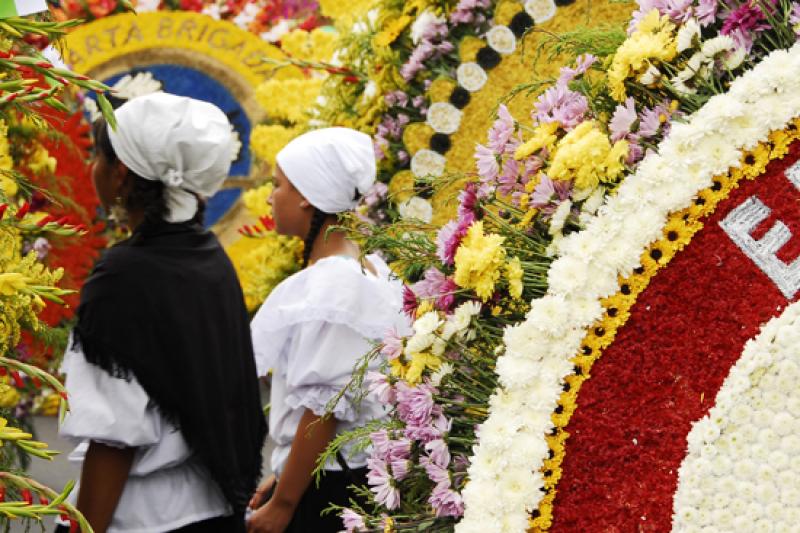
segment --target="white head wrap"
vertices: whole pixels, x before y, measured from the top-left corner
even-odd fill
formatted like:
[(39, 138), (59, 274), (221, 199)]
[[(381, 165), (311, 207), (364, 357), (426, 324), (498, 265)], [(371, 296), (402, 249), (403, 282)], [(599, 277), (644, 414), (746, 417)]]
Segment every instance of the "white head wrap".
[(376, 176), (376, 164), (372, 140), (368, 135), (351, 129), (338, 127), (314, 130), (297, 137), (279, 152), (276, 159), (278, 165), (289, 180), (310, 203), (323, 212), (331, 214), (351, 210), (357, 206), (357, 193), (366, 194), (374, 183)]
[(197, 211), (197, 199), (193, 193), (205, 198), (212, 196), (219, 189), (229, 172), (234, 146), (231, 126), (225, 114), (213, 104), (167, 93), (153, 93), (132, 99), (114, 111), (118, 126), (115, 131), (109, 128), (109, 137), (118, 159), (141, 178), (165, 183), (169, 222), (181, 222), (192, 219)]

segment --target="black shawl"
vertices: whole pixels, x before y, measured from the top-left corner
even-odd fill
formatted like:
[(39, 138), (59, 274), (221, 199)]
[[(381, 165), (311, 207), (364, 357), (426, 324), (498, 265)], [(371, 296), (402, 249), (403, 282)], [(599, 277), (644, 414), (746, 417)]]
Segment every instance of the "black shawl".
[(145, 223), (128, 239), (107, 250), (97, 264), (82, 290), (74, 338), (87, 360), (115, 376), (125, 378), (133, 374), (163, 415), (177, 425), (198, 459), (209, 471), (236, 513), (243, 513), (260, 475), (262, 447), (266, 433), (266, 425), (261, 407), (248, 318), (240, 286), (231, 263), (214, 235), (195, 223), (172, 224), (164, 222), (155, 224)]

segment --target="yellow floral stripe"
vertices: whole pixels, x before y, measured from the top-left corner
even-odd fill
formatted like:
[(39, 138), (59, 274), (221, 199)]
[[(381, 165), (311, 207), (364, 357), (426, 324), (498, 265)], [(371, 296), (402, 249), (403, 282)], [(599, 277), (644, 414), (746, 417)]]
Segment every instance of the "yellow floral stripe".
[[(786, 129), (773, 132), (766, 141), (761, 143), (751, 151), (743, 153), (741, 166), (714, 178), (715, 186), (701, 191), (697, 197), (703, 201), (693, 203), (690, 207), (672, 214), (663, 229), (663, 238), (651, 244), (641, 256), (641, 266), (631, 277), (619, 279), (620, 292), (601, 301), (606, 311), (603, 318), (592, 325), (583, 341), (581, 352), (571, 359), (580, 373), (574, 373), (566, 378), (567, 390), (562, 393), (559, 402), (563, 412), (551, 414), (555, 428), (554, 432), (546, 437), (551, 452), (550, 457), (544, 461), (541, 472), (551, 472), (545, 479), (546, 494), (540, 503), (537, 516), (530, 518), (531, 532), (547, 531), (552, 525), (553, 504), (557, 493), (556, 488), (562, 474), (561, 468), (566, 452), (566, 442), (569, 436), (566, 428), (577, 406), (577, 397), (582, 384), (589, 378), (592, 365), (602, 356), (602, 351), (612, 343), (618, 330), (626, 323), (630, 315), (630, 309), (658, 271), (668, 265), (674, 256), (689, 244), (693, 236), (705, 226), (701, 219), (712, 214), (720, 202), (726, 199), (744, 178), (752, 180), (762, 174), (770, 161), (783, 158), (792, 142), (800, 138), (800, 117)], [(661, 254), (652, 254), (657, 249)]]

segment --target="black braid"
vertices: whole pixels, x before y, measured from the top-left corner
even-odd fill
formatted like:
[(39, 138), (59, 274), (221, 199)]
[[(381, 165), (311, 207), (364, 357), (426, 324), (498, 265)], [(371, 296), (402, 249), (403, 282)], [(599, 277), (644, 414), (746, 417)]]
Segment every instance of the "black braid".
[(316, 208), (314, 208), (309, 229), (304, 241), (303, 260), (303, 267), (308, 266), (309, 259), (315, 242), (320, 233), (327, 218), (327, 214)]

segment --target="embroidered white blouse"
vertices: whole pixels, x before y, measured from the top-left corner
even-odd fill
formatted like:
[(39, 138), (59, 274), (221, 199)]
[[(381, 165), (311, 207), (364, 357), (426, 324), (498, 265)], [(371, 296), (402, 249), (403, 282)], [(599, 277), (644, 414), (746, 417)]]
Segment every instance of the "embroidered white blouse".
[[(257, 365), (260, 377), (272, 370), (269, 424), (270, 436), (276, 445), (271, 457), (271, 468), (279, 477), (286, 462), (302, 414), (307, 408), (318, 415), (324, 414), (326, 406), (349, 382), (356, 363), (373, 348), (371, 341), (380, 340), (388, 329), (395, 328), (401, 333), (408, 331), (408, 322), (402, 314), (402, 287), (379, 256), (369, 255), (368, 259), (378, 272), (377, 276), (367, 271), (353, 258), (342, 256), (327, 257), (287, 279), (275, 288), (253, 319), (251, 326)], [(357, 406), (351, 393), (347, 393), (336, 404), (332, 412), (337, 421), (337, 435), (386, 415), (384, 407), (368, 395)], [(341, 453), (351, 468), (366, 466), (366, 452), (353, 453), (349, 445)], [(324, 467), (329, 470), (342, 470), (334, 459)], [(369, 365), (376, 370), (380, 362), (376, 360)]]
[[(91, 439), (112, 446), (137, 448), (129, 476), (109, 527), (108, 533), (161, 533), (214, 517), (228, 515), (232, 512), (220, 489), (203, 466), (193, 459), (193, 454), (181, 433), (156, 410), (145, 391), (133, 376), (128, 380), (113, 377), (101, 369), (87, 362), (81, 350), (67, 349), (61, 371), (66, 374), (66, 386), (70, 403), (70, 409), (59, 429), (60, 435), (81, 442), (69, 457), (70, 461), (82, 463)], [(76, 486), (68, 499), (75, 505), (80, 487)]]

